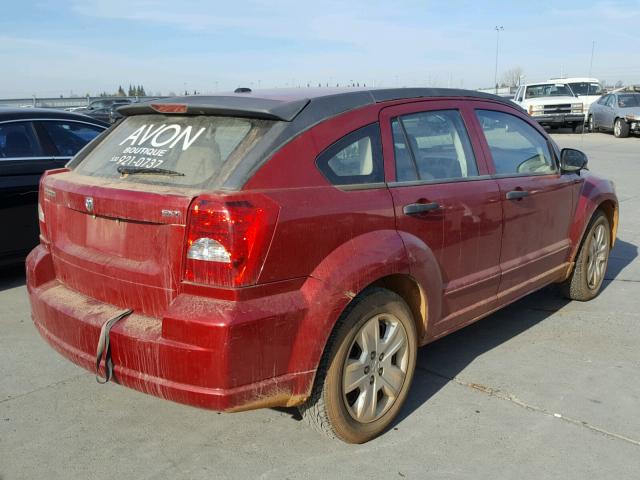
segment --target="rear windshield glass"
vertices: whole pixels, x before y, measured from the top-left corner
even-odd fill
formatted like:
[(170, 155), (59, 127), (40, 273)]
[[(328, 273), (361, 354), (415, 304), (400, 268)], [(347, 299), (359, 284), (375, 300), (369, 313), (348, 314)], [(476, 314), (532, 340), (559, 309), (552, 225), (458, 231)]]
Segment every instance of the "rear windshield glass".
[(81, 161), (76, 170), (80, 174), (144, 183), (195, 187), (207, 185), (218, 175), (225, 164), (235, 163), (250, 151), (275, 122), (266, 120), (230, 117), (208, 116), (180, 116), (153, 114), (128, 117), (119, 125)]

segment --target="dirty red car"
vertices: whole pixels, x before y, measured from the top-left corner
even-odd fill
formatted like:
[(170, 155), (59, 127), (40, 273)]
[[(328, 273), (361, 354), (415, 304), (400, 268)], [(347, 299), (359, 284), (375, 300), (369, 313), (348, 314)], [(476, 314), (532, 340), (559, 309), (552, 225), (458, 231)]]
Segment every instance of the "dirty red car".
[(276, 406), (298, 406), (304, 417), (323, 432), (348, 442), (365, 442), (390, 426), (410, 391), (418, 347), (453, 332), (546, 285), (556, 282), (570, 299), (591, 300), (601, 288), (618, 221), (618, 205), (612, 183), (586, 172), (586, 156), (577, 150), (560, 149), (523, 110), (497, 97), (464, 90), (406, 89), (331, 91), (298, 90), (170, 99), (122, 107), (123, 121), (85, 148), (65, 168), (48, 172), (40, 184), (40, 243), (27, 260), (28, 287), (34, 323), (47, 342), (68, 359), (128, 387), (177, 402), (215, 410), (234, 411)]

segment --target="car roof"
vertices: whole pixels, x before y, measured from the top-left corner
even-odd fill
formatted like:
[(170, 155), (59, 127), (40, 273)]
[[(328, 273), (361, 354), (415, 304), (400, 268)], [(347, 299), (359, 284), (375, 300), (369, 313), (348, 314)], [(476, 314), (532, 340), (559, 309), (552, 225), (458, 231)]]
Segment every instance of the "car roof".
[(276, 124), (256, 147), (230, 172), (228, 177), (221, 179), (224, 188), (235, 190), (241, 188), (247, 180), (279, 148), (318, 123), (346, 112), (370, 105), (397, 100), (444, 98), (461, 98), (487, 100), (506, 105), (520, 111), (525, 111), (509, 100), (490, 94), (469, 90), (434, 88), (405, 88), (383, 89), (361, 88), (297, 88), (265, 90), (239, 93), (223, 93), (211, 96), (191, 96), (168, 98), (128, 105), (118, 108), (118, 112), (125, 116), (147, 114), (157, 114), (160, 105), (186, 105), (186, 111), (174, 112), (189, 115), (211, 115), (241, 117), (256, 119), (276, 120)]
[(173, 104), (187, 105), (186, 114), (242, 116), (291, 122), (302, 112), (313, 124), (344, 112), (372, 104), (395, 100), (427, 98), (439, 98), (452, 97), (490, 100), (513, 106), (511, 102), (495, 95), (470, 90), (435, 88), (405, 88), (383, 89), (349, 88), (299, 88), (295, 89), (281, 89), (263, 90), (239, 93), (226, 93), (210, 96), (190, 96), (169, 98), (119, 107), (118, 112), (126, 116), (156, 112), (152, 105)]
[(0, 122), (16, 120), (37, 120), (54, 119), (73, 120), (80, 121), (106, 127), (109, 125), (104, 122), (100, 121), (88, 116), (51, 108), (22, 108), (0, 107)]
[(550, 82), (557, 82), (555, 81), (566, 83), (584, 82), (591, 83), (600, 83), (600, 82), (597, 78), (589, 77), (570, 77), (568, 78), (552, 78), (547, 81)]
[(523, 87), (535, 86), (546, 85), (567, 85), (569, 82), (566, 81), (566, 79), (557, 79), (559, 80), (554, 80), (535, 82), (520, 85)]

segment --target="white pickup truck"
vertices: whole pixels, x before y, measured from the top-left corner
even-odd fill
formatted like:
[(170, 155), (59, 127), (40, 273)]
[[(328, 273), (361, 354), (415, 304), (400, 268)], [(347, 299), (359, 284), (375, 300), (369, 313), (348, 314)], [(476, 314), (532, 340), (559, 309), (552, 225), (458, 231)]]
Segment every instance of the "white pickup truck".
[(560, 82), (542, 82), (540, 83), (521, 85), (517, 90), (513, 100), (524, 109), (540, 124), (549, 128), (568, 127), (577, 132), (582, 130), (585, 119), (582, 101), (576, 96), (568, 84)]
[(570, 77), (568, 78), (553, 78), (548, 80), (548, 82), (559, 82), (567, 84), (578, 98), (582, 101), (584, 114), (586, 120), (589, 109), (592, 103), (596, 102), (604, 93), (604, 89), (601, 82), (597, 78), (583, 77)]

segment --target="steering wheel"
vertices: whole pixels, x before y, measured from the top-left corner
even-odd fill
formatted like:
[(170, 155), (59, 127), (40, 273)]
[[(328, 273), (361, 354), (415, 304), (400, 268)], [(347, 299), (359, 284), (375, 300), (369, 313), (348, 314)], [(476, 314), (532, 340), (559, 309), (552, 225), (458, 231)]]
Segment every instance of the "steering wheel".
[(541, 162), (540, 158), (538, 154), (537, 154), (520, 163), (517, 168), (517, 173), (529, 173), (541, 171), (547, 167), (546, 163)]

